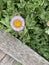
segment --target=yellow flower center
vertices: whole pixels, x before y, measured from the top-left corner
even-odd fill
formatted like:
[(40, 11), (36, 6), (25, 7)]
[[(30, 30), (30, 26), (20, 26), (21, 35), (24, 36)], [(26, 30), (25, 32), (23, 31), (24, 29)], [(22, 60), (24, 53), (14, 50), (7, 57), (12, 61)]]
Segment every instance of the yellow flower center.
[(49, 21), (48, 20), (47, 25), (49, 25)]
[(15, 21), (14, 19), (13, 25), (17, 28), (21, 27), (22, 26), (22, 22), (18, 19), (16, 19)]

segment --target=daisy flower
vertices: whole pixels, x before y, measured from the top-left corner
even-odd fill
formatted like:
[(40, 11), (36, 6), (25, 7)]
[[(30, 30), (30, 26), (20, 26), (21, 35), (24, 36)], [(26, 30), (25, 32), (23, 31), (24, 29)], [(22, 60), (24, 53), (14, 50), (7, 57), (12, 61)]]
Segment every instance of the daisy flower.
[(24, 19), (20, 16), (14, 16), (10, 22), (10, 24), (13, 30), (18, 31), (20, 31), (24, 29), (25, 24)]
[(47, 23), (47, 26), (49, 26), (49, 20)]

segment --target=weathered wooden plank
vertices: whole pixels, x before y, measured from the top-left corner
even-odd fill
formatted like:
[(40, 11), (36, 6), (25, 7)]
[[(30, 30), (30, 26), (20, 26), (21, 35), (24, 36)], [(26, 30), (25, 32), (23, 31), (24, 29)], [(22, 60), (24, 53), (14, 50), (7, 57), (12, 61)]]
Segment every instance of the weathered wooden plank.
[(49, 65), (49, 62), (47, 61), (39, 55), (33, 50), (31, 49), (27, 46), (23, 44), (16, 38), (10, 35), (11, 34), (4, 33), (0, 31), (0, 49), (4, 52), (9, 55), (16, 60), (24, 65)]
[(7, 55), (6, 55), (2, 61), (1, 60), (0, 65), (17, 65), (18, 63), (18, 62), (14, 60), (14, 59)]
[(1, 62), (5, 55), (5, 53), (0, 50), (0, 62)]
[(20, 63), (18, 62), (8, 55), (4, 53), (4, 52), (0, 50), (0, 65), (18, 65)]

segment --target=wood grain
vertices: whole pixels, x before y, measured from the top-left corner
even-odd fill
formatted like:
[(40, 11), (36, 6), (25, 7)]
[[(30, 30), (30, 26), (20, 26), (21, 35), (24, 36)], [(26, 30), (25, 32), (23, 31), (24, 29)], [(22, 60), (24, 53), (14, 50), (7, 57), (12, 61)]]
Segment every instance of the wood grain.
[(5, 33), (1, 31), (0, 32), (0, 49), (5, 53), (13, 58), (17, 61), (24, 65), (49, 65), (49, 62), (36, 53), (35, 51), (31, 49), (27, 46), (23, 44), (22, 45), (22, 41), (21, 43), (18, 39), (7, 33)]
[(5, 53), (0, 50), (0, 62), (1, 62), (5, 55)]
[(0, 63), (0, 65), (17, 65), (19, 63), (17, 61), (12, 58), (8, 55), (5, 55)]

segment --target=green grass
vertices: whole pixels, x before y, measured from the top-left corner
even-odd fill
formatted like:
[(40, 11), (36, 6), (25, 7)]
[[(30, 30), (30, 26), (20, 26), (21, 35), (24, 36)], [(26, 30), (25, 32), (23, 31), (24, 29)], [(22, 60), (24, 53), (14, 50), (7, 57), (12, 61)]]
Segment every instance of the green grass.
[(23, 65), (19, 63), (19, 64), (16, 65)]
[[(27, 45), (31, 48), (35, 50), (36, 51), (45, 58), (49, 61), (49, 35), (46, 33), (44, 32), (49, 29), (49, 28), (46, 24), (48, 20), (49, 22), (49, 0), (0, 0), (0, 30), (4, 30), (5, 32), (9, 32), (10, 33), (17, 38)], [(24, 30), (19, 32), (17, 32), (13, 30), (12, 29), (10, 26), (10, 21), (13, 16), (16, 16), (14, 15), (19, 15), (23, 17), (25, 21), (26, 24)]]

